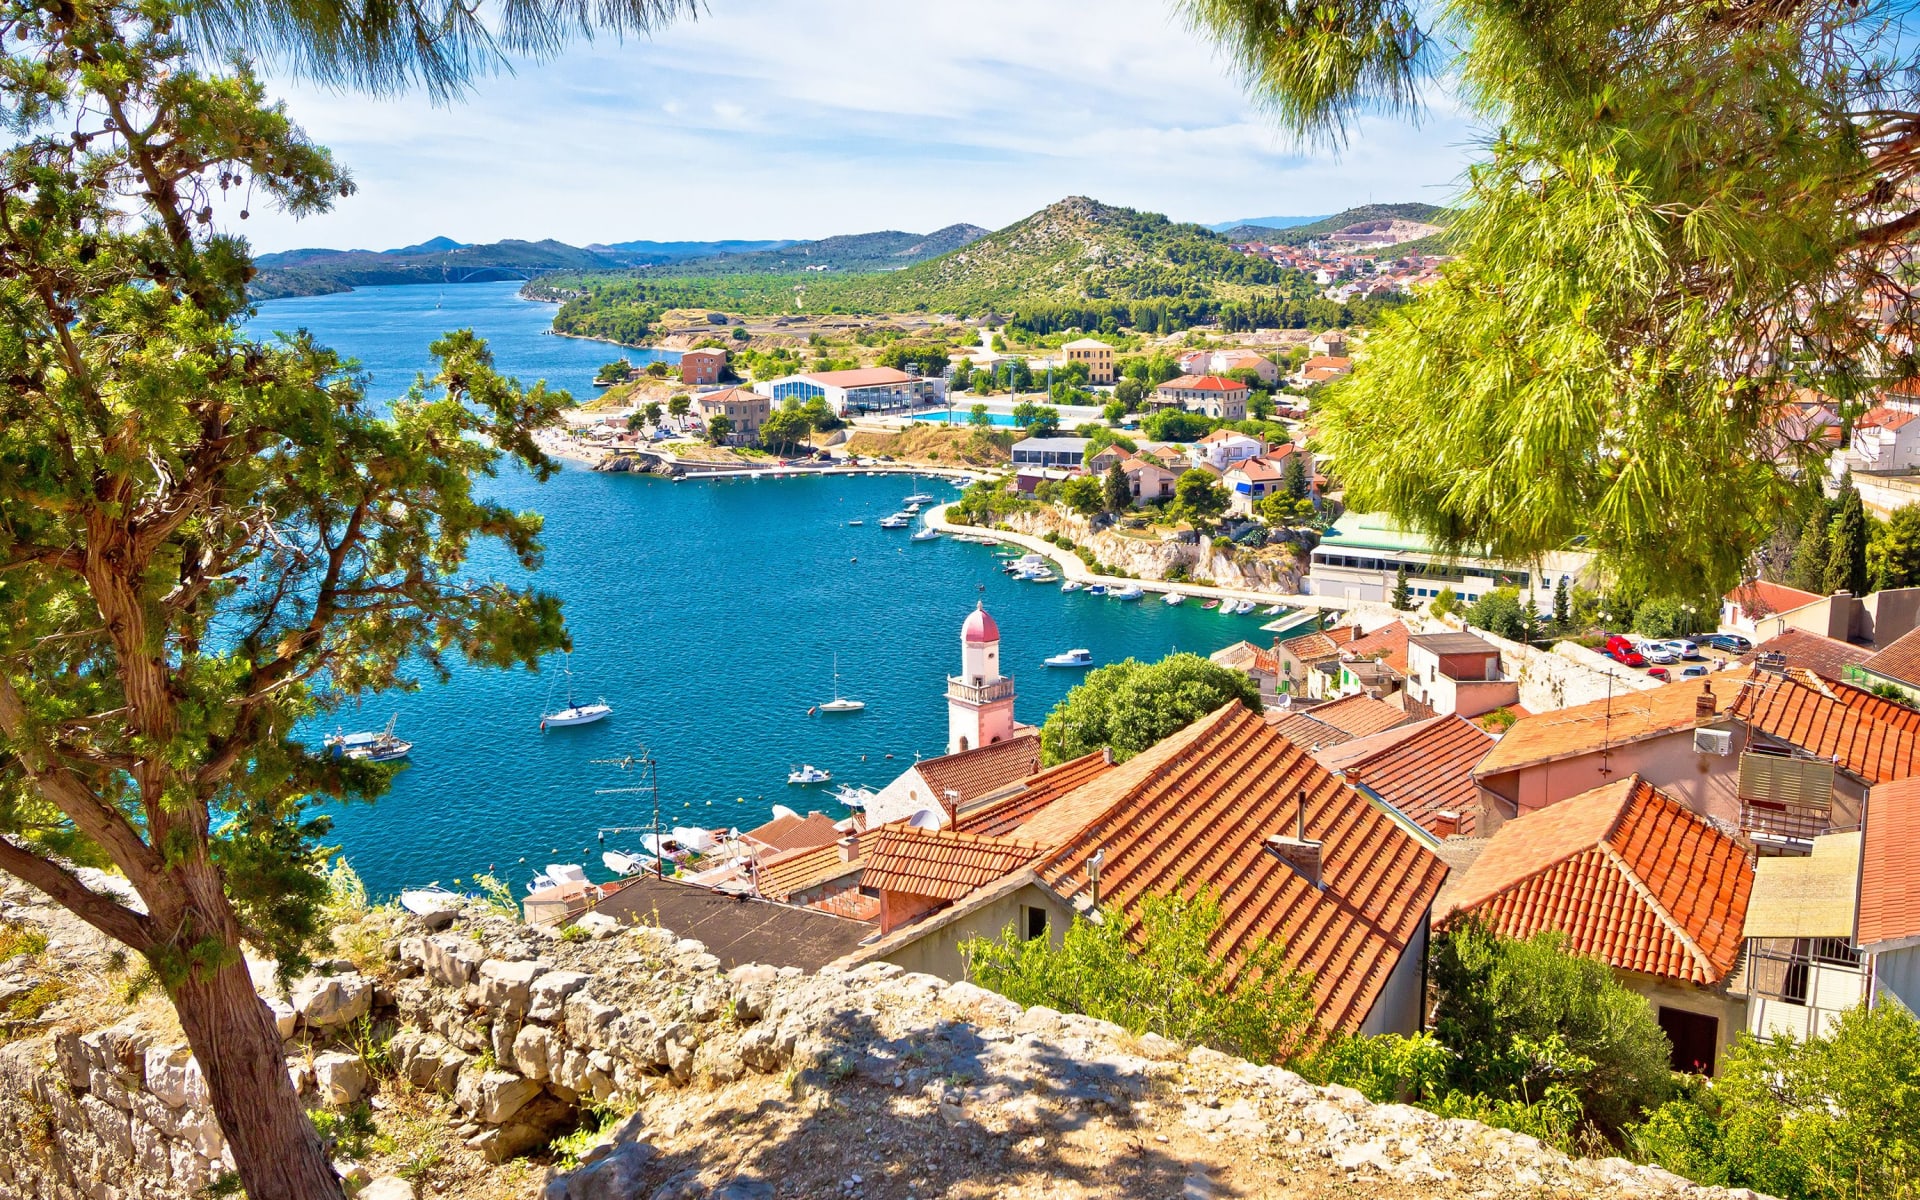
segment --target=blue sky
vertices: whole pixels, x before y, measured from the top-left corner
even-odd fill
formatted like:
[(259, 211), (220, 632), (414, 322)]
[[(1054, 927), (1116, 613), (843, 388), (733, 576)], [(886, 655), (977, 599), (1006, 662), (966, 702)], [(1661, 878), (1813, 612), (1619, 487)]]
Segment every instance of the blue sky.
[(467, 242), (550, 237), (577, 244), (643, 239), (808, 238), (894, 227), (922, 232), (962, 220), (997, 229), (1063, 196), (1079, 194), (1194, 221), (1331, 212), (1360, 202), (1447, 199), (1460, 177), (1475, 134), (1443, 101), (1420, 126), (1368, 119), (1343, 152), (1304, 148), (1277, 131), (1250, 105), (1212, 49), (1182, 25), (1167, 0), (709, 0), (708, 14), (641, 41), (597, 42), (483, 82), (463, 104), (437, 110), (418, 95), (380, 101), (286, 82), (277, 88), (300, 123), (349, 167), (362, 189), (330, 214), (296, 223), (276, 213), (256, 213), (243, 229), (261, 252), (304, 246), (391, 248), (443, 234)]

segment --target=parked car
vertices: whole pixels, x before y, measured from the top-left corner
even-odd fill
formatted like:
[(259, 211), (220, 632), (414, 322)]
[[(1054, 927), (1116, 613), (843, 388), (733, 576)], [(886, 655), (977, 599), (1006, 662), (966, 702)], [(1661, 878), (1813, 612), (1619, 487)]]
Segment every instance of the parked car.
[(1664, 643), (1651, 641), (1642, 643), (1640, 650), (1648, 662), (1661, 665), (1670, 665), (1677, 664), (1681, 657)]
[(1665, 667), (1656, 666), (1648, 670), (1648, 677), (1657, 679), (1663, 682), (1670, 682), (1671, 677), (1668, 671)]
[(1681, 677), (1686, 678), (1703, 677), (1709, 675), (1709, 668), (1703, 664), (1693, 664), (1682, 668)]
[(1704, 636), (1700, 640), (1709, 647), (1729, 653), (1743, 653), (1753, 648), (1750, 640), (1741, 635), (1725, 633), (1715, 633)]
[(1668, 639), (1659, 644), (1672, 651), (1681, 659), (1687, 661), (1694, 661), (1702, 658), (1697, 644), (1693, 641), (1686, 639)]
[(1647, 666), (1645, 658), (1629, 639), (1619, 635), (1611, 635), (1606, 640), (1602, 654), (1626, 666), (1638, 668)]

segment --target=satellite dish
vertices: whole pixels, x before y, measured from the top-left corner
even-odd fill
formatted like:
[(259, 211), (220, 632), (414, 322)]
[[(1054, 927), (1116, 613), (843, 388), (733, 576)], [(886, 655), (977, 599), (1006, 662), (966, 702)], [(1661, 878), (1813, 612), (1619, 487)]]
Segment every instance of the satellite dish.
[(916, 829), (937, 830), (943, 826), (941, 815), (932, 810), (923, 808), (916, 811), (909, 820), (909, 826)]
[(800, 820), (799, 814), (787, 806), (777, 804), (772, 807), (771, 814), (774, 819), (789, 818)]

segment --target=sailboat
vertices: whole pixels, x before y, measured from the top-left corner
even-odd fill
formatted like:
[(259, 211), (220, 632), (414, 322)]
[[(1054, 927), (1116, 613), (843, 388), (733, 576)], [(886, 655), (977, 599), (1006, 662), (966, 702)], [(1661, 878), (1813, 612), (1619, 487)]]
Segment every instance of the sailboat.
[(846, 713), (862, 711), (866, 706), (864, 701), (844, 698), (839, 693), (838, 685), (839, 675), (837, 668), (837, 652), (834, 657), (834, 698), (817, 706), (821, 713)]
[(572, 691), (572, 673), (570, 669), (570, 653), (562, 670), (567, 682), (567, 703), (562, 709), (544, 712), (541, 717), (540, 726), (543, 731), (550, 726), (566, 726), (581, 725), (596, 722), (611, 714), (613, 708), (602, 698), (593, 703), (583, 705), (577, 702)]

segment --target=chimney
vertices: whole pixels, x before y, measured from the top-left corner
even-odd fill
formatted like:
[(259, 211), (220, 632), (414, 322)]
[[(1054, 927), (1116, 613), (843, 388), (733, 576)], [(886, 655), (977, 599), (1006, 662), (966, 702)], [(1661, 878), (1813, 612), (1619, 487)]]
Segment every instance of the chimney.
[(837, 844), (839, 858), (842, 863), (851, 863), (857, 858), (857, 841), (855, 837), (849, 836), (838, 839)]
[(1702, 678), (1700, 692), (1696, 699), (1695, 720), (1697, 725), (1711, 724), (1716, 718), (1718, 705), (1710, 680)]
[(957, 825), (959, 805), (961, 796), (957, 790), (949, 788), (944, 791), (942, 797), (942, 806), (948, 818), (949, 827)]
[(1322, 887), (1322, 842), (1305, 838), (1306, 791), (1303, 787), (1297, 794), (1296, 830), (1293, 835), (1271, 835), (1266, 840), (1266, 849), (1317, 888)]
[(1457, 812), (1446, 810), (1441, 810), (1435, 813), (1435, 827), (1433, 831), (1436, 837), (1444, 838), (1453, 836), (1459, 832), (1461, 815)]

